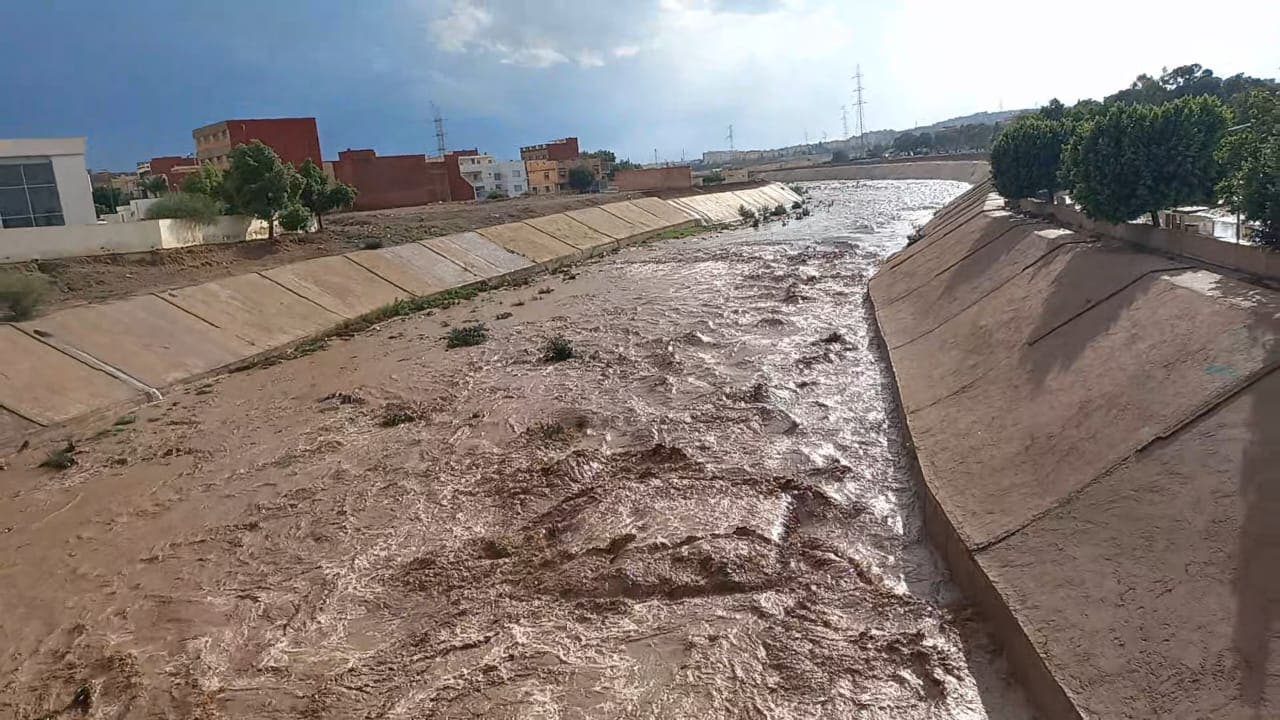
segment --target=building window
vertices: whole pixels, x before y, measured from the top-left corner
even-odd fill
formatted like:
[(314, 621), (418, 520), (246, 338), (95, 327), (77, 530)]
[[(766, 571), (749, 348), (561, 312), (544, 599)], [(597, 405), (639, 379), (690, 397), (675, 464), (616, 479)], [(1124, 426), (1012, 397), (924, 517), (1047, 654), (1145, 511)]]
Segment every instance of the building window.
[(519, 193), (523, 192), (523, 186), (519, 184), (515, 184), (514, 186), (513, 184), (513, 190), (515, 193)]
[(6, 164), (0, 164), (0, 227), (9, 228), (52, 226), (61, 226), (65, 224), (51, 161)]

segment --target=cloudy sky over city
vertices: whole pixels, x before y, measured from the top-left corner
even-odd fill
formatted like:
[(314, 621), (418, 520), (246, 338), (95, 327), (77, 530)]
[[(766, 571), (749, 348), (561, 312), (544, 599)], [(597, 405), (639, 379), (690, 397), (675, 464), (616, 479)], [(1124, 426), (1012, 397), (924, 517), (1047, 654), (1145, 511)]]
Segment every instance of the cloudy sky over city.
[(149, 156), (190, 153), (192, 128), (231, 117), (317, 116), (326, 157), (346, 148), (371, 147), (385, 154), (435, 151), (431, 103), (441, 108), (451, 148), (476, 147), (502, 157), (516, 157), (518, 146), (576, 134), (586, 148), (610, 148), (634, 160), (676, 160), (726, 146), (726, 129), (732, 123), (737, 148), (770, 147), (841, 136), (841, 107), (850, 103), (855, 66), (864, 74), (866, 129), (903, 128), (979, 111), (1035, 106), (1055, 96), (1067, 101), (1114, 92), (1139, 73), (1196, 61), (1222, 74), (1280, 75), (1280, 3), (1225, 0), (1216, 3), (1079, 0), (1072, 3), (851, 2), (847, 0), (648, 0), (597, 2), (487, 0), (429, 1), (269, 0), (192, 3), (155, 0), (13, 0), (0, 6), (1, 137), (87, 135), (91, 166), (124, 169)]

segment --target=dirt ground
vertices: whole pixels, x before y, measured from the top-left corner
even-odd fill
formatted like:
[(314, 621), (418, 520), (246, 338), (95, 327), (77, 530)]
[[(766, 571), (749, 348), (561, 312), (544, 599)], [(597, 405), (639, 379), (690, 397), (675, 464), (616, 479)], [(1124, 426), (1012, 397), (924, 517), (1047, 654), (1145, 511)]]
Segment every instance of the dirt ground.
[[(1024, 720), (1032, 716), (1021, 693), (923, 537), (918, 501), (894, 409), (892, 386), (865, 297), (867, 279), (880, 258), (900, 245), (913, 222), (963, 189), (958, 183), (815, 184), (815, 215), (804, 220), (640, 245), (519, 287), (491, 291), (448, 309), (397, 319), (308, 355), (184, 387), (105, 428), (75, 428), (75, 465), (59, 471), (36, 466), (55, 445), (33, 447), (7, 459), (0, 510), (0, 718), (819, 718)], [(476, 322), (487, 324), (487, 343), (448, 351), (445, 333)], [(543, 347), (555, 335), (571, 341), (574, 358), (550, 363)]]
[(636, 197), (630, 193), (611, 194), (523, 197), (498, 201), (449, 203), (376, 211), (345, 213), (325, 218), (325, 231), (304, 235), (288, 235), (272, 241), (263, 240), (227, 245), (213, 245), (155, 252), (39, 261), (0, 266), (0, 270), (11, 269), (43, 275), (52, 289), (39, 314), (80, 304), (102, 302), (138, 294), (191, 285), (317, 257), (339, 254), (359, 249), (374, 241), (387, 246)]

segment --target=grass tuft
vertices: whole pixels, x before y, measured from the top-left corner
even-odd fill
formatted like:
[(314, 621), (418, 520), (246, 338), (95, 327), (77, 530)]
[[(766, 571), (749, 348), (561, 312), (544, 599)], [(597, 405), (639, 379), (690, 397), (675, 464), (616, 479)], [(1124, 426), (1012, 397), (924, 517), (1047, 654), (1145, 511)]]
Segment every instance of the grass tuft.
[(576, 355), (571, 341), (561, 335), (557, 335), (547, 339), (543, 347), (543, 359), (548, 362), (556, 363), (571, 359)]
[(451, 329), (446, 337), (446, 348), (451, 349), (474, 346), (482, 344), (488, 340), (488, 330), (484, 323), (475, 323), (467, 326)]
[(69, 441), (64, 447), (50, 452), (46, 458), (39, 465), (39, 467), (53, 469), (58, 471), (67, 469), (75, 465), (77, 461), (74, 455), (75, 449), (75, 444)]

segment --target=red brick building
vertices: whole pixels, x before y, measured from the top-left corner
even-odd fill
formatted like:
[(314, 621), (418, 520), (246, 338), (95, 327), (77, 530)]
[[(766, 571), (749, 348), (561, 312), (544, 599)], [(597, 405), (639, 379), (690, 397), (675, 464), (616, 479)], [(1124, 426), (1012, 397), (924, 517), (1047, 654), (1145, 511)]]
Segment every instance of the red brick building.
[(198, 171), (199, 166), (193, 156), (163, 156), (151, 158), (145, 169), (140, 168), (139, 176), (154, 175), (160, 175), (165, 177), (169, 188), (175, 190), (179, 189), (183, 180), (188, 176)]
[(646, 168), (619, 170), (615, 172), (613, 182), (619, 191), (641, 191), (664, 190), (687, 188), (692, 187), (692, 175), (690, 166), (675, 166), (671, 167)]
[(432, 160), (442, 161), (446, 169), (450, 194), (449, 199), (453, 201), (470, 200), (476, 199), (473, 186), (462, 176), (458, 159), (462, 156), (472, 156), (479, 155), (478, 149), (467, 150), (450, 151), (442, 158)]
[(325, 168), (336, 180), (353, 186), (358, 191), (353, 210), (372, 210), (422, 205), (431, 203), (475, 199), (473, 186), (461, 175), (458, 158), (462, 156), (479, 155), (477, 149), (448, 152), (444, 157), (428, 157), (423, 154), (380, 156), (370, 149), (340, 151), (337, 160), (325, 162)]
[(520, 150), (521, 160), (527, 161), (534, 160), (572, 161), (577, 159), (580, 154), (578, 141), (577, 137), (569, 137), (541, 144), (523, 147)]
[(196, 147), (196, 157), (198, 164), (208, 161), (225, 170), (229, 166), (228, 153), (238, 145), (258, 140), (271, 147), (282, 160), (298, 167), (308, 158), (318, 165), (323, 163), (315, 117), (302, 118), (242, 119), (220, 121), (194, 130), (192, 134)]
[(358, 191), (353, 210), (372, 210), (420, 205), (449, 200), (449, 181), (444, 163), (430, 162), (424, 154), (409, 155), (379, 156), (372, 149), (340, 151), (337, 160), (327, 163), (332, 174), (337, 180), (355, 187)]

